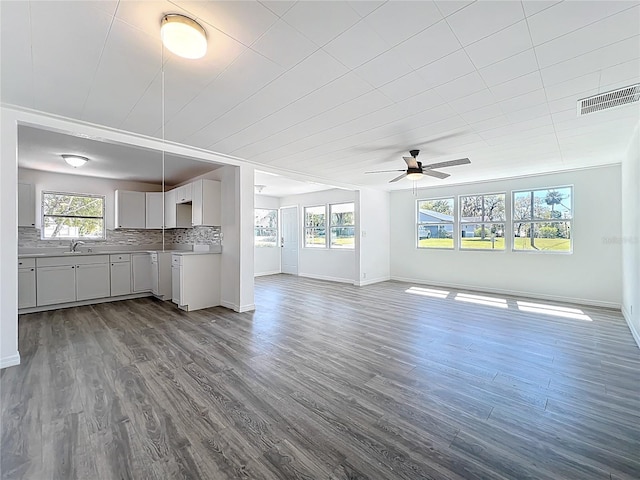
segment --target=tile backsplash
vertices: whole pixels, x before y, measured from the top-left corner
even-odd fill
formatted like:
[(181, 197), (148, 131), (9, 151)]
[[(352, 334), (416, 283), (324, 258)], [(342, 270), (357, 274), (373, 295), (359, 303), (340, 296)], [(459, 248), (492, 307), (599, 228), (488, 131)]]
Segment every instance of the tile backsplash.
[[(86, 246), (119, 246), (152, 245), (162, 244), (162, 230), (133, 229), (106, 230), (106, 240), (92, 241), (88, 240), (84, 241)], [(195, 227), (188, 229), (177, 229), (165, 230), (165, 243), (169, 244), (190, 245), (196, 244), (207, 245), (221, 245), (221, 232), (220, 227)], [(40, 229), (32, 227), (18, 227), (18, 248), (46, 248), (68, 246), (70, 240), (41, 240), (40, 235)]]

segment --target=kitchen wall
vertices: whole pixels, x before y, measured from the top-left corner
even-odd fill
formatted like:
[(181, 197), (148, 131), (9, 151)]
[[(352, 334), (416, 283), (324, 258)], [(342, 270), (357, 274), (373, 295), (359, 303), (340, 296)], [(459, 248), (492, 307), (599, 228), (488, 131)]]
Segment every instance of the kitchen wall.
[[(621, 245), (619, 240), (622, 230), (621, 213), (621, 169), (619, 165), (567, 172), (453, 186), (420, 188), (416, 197), (409, 191), (391, 192), (391, 278), (425, 284), (449, 286), (573, 302), (583, 304), (594, 304), (619, 308), (622, 301)], [(416, 249), (416, 199), (501, 192), (507, 192), (507, 211), (510, 211), (510, 191), (558, 186), (574, 185), (574, 219), (572, 223), (573, 254), (561, 254), (530, 252), (511, 252), (510, 239), (507, 235), (507, 249), (503, 251), (472, 251)], [(636, 182), (635, 193), (628, 191), (628, 204), (635, 201), (637, 218), (638, 192)]]
[(298, 205), (300, 240), (298, 266), (299, 275), (314, 278), (342, 282), (353, 283), (355, 279), (355, 249), (304, 248), (304, 224), (303, 219), (305, 206), (314, 206), (338, 203), (355, 202), (355, 192), (350, 190), (332, 189), (305, 194), (282, 197), (279, 203), (283, 207)]
[[(280, 259), (280, 245), (274, 247), (254, 247), (254, 275), (258, 276), (274, 274), (281, 272)], [(276, 197), (272, 197), (261, 195), (255, 195), (254, 200), (255, 208), (272, 209), (279, 209), (280, 203), (280, 199)]]
[(640, 348), (640, 136), (639, 125), (636, 129), (631, 141), (625, 158), (622, 163), (622, 235), (619, 240), (622, 248), (622, 310), (637, 343)]

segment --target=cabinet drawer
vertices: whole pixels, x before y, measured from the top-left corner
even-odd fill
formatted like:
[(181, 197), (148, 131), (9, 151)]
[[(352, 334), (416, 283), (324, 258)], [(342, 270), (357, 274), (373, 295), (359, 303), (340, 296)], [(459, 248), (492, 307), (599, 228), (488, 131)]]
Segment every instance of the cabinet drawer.
[(32, 258), (19, 258), (18, 261), (18, 268), (30, 268), (35, 267), (35, 258), (31, 257)]
[(182, 256), (180, 255), (172, 255), (172, 266), (180, 266), (182, 263)]
[(77, 255), (69, 254), (69, 255), (58, 257), (53, 257), (37, 258), (36, 263), (37, 267), (59, 266), (74, 265), (85, 265), (102, 263), (107, 264), (109, 263), (109, 255)]
[(132, 255), (128, 254), (111, 254), (109, 260), (111, 263), (120, 262), (129, 262)]

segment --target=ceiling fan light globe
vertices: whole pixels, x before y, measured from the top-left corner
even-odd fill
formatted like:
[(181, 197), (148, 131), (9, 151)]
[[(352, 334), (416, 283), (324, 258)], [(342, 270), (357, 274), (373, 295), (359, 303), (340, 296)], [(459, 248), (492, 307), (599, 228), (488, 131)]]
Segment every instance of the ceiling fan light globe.
[(406, 177), (407, 178), (410, 180), (418, 180), (422, 178), (424, 174), (415, 172), (413, 173), (408, 173)]

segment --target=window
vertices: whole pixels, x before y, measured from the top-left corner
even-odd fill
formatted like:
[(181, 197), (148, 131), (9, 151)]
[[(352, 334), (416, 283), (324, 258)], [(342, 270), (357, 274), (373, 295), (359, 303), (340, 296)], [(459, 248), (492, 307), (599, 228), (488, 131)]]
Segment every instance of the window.
[(505, 193), (497, 194), (460, 196), (460, 228), (461, 240), (460, 249), (505, 250)]
[(323, 204), (322, 206), (304, 207), (305, 226), (305, 247), (326, 248), (326, 208)]
[(95, 195), (48, 192), (42, 192), (42, 239), (89, 239), (93, 240), (105, 238), (105, 224), (104, 220), (105, 196)]
[(330, 248), (354, 249), (355, 245), (355, 231), (354, 208), (354, 203), (330, 204), (330, 217), (331, 221), (330, 238)]
[(453, 228), (454, 224), (454, 198), (443, 198), (441, 199), (419, 200), (417, 203), (418, 207), (417, 218), (418, 248), (454, 248)]
[(277, 247), (278, 227), (278, 211), (274, 209), (255, 209), (254, 236), (254, 245), (257, 247)]
[(572, 250), (571, 237), (572, 203), (572, 187), (563, 187), (513, 192), (513, 207), (514, 237), (513, 250), (523, 251), (569, 252)]

